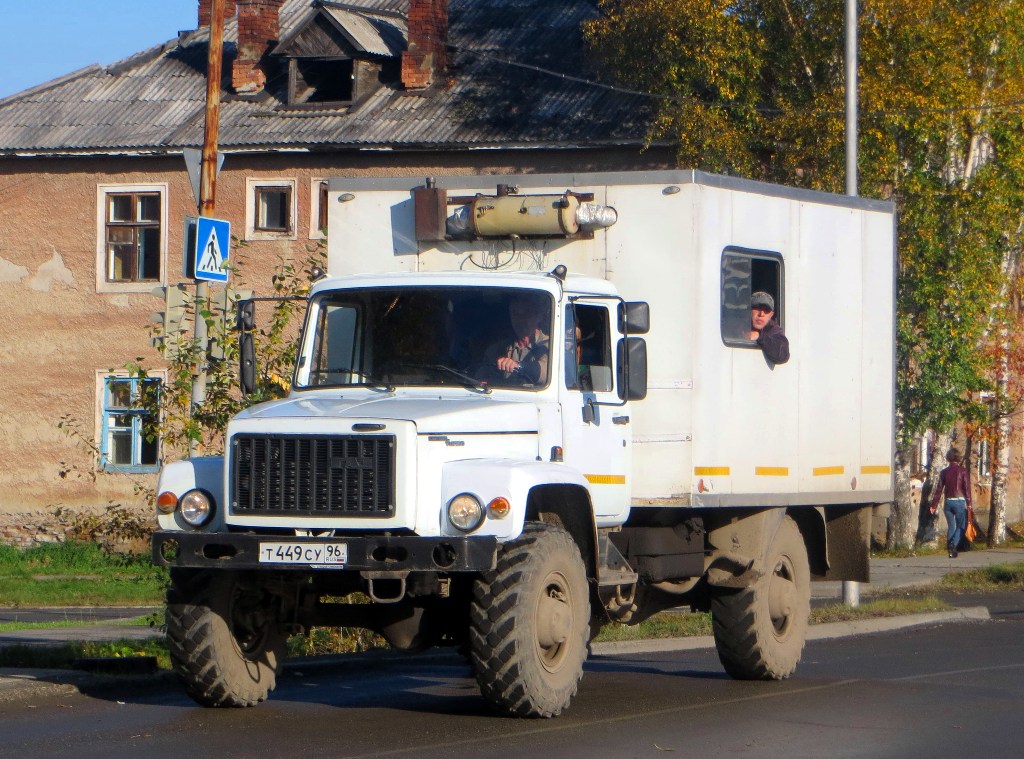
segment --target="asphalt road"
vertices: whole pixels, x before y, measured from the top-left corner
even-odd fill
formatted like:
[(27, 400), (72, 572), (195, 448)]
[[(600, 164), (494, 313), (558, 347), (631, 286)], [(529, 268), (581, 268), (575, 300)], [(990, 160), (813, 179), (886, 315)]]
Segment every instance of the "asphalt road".
[(775, 757), (1017, 757), (1024, 742), (1024, 593), (982, 597), (992, 612), (992, 621), (950, 624), (809, 643), (797, 675), (782, 683), (735, 682), (724, 675), (712, 649), (592, 657), (575, 704), (564, 717), (544, 722), (493, 717), (481, 701), (467, 666), (453, 654), (348, 661), (334, 666), (287, 672), (267, 703), (248, 710), (209, 710), (193, 705), (173, 683), (133, 689), (126, 683), (53, 697), (0, 704), (0, 757), (180, 757), (184, 755), (230, 757), (559, 757), (654, 757), (696, 755)]

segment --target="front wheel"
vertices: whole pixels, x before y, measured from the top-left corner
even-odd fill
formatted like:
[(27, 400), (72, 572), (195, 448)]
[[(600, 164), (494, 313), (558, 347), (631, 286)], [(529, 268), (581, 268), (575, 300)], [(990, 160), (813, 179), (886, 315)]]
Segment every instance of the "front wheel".
[(582, 675), (590, 628), (590, 605), (586, 571), (576, 543), (565, 530), (541, 523), (528, 523), (520, 537), (500, 547), (496, 570), (484, 573), (474, 586), (470, 626), (471, 660), (482, 695), (501, 714), (523, 717), (553, 717), (564, 711), (575, 694)]
[(751, 586), (738, 591), (720, 590), (712, 597), (711, 608), (714, 637), (719, 658), (727, 673), (738, 680), (783, 680), (795, 670), (804, 646), (809, 617), (810, 579), (806, 545), (796, 524), (788, 515), (781, 524), (766, 553), (764, 565), (768, 571)]
[(245, 582), (242, 574), (226, 571), (204, 571), (196, 573), (174, 572), (168, 594), (166, 616), (168, 645), (173, 666), (190, 696), (201, 705), (213, 707), (248, 707), (263, 701), (274, 687), (286, 651), (286, 634), (274, 616), (275, 602), (254, 582)]

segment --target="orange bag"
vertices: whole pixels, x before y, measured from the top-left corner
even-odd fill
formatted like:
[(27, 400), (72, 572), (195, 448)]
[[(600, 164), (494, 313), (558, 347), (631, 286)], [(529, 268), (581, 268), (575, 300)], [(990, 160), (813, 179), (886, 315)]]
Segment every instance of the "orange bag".
[(967, 514), (967, 524), (965, 532), (965, 537), (969, 542), (973, 542), (977, 537), (977, 529), (975, 525), (974, 515), (972, 507), (968, 507)]

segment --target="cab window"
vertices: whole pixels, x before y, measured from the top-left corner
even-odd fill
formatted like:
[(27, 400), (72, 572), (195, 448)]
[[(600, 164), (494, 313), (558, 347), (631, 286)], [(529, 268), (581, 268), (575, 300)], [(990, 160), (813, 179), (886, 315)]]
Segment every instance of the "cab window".
[(606, 307), (577, 304), (567, 306), (566, 319), (566, 362), (565, 387), (583, 392), (610, 392), (614, 389), (609, 312)]
[(775, 303), (774, 318), (784, 329), (785, 304), (783, 298), (784, 284), (782, 256), (778, 253), (727, 247), (722, 254), (721, 267), (721, 339), (729, 347), (757, 347), (749, 337), (751, 325), (751, 295), (756, 292), (767, 292)]

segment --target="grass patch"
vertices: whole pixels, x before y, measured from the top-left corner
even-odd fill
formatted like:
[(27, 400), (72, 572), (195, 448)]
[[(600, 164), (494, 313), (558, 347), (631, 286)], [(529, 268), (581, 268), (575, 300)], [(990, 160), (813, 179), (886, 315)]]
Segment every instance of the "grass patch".
[(933, 546), (928, 544), (907, 548), (881, 549), (872, 549), (871, 554), (871, 558), (889, 559), (902, 558), (908, 558), (926, 556), (945, 555), (946, 551), (944, 547), (945, 543), (944, 538), (941, 542), (942, 548), (937, 544)]
[(36, 629), (52, 629), (100, 626), (148, 627), (155, 628), (163, 627), (164, 617), (163, 609), (149, 614), (133, 618), (119, 619), (90, 620), (76, 619), (54, 620), (42, 622), (23, 622), (17, 621), (0, 623), (0, 632), (11, 632)]
[[(850, 607), (840, 603), (811, 608), (810, 624), (820, 624), (878, 617), (889, 617), (948, 610), (953, 606), (932, 595), (919, 596), (877, 597), (856, 607)], [(595, 638), (595, 642), (613, 642), (663, 638), (692, 637), (712, 634), (711, 615), (707, 613), (662, 612), (635, 626), (611, 625), (603, 627), (599, 635)]]
[(71, 669), (77, 659), (144, 656), (156, 656), (158, 668), (167, 670), (171, 668), (169, 654), (165, 642), (161, 637), (139, 641), (126, 639), (108, 642), (70, 642), (54, 647), (15, 645), (0, 648), (0, 668)]
[(962, 591), (985, 591), (1024, 590), (1024, 561), (1014, 563), (1003, 563), (946, 575), (940, 582), (940, 586), (946, 589)]
[(166, 568), (153, 566), (148, 555), (110, 553), (94, 543), (71, 541), (57, 544), (45, 544), (22, 550), (6, 545), (0, 546), (0, 598), (5, 606), (118, 606), (160, 605), (163, 601), (168, 577)]
[(866, 602), (856, 607), (851, 607), (840, 603), (811, 608), (811, 625), (880, 617), (890, 617), (949, 610), (955, 608), (934, 595), (929, 594), (923, 596), (879, 597)]
[(594, 642), (612, 642), (629, 641), (710, 635), (712, 631), (710, 614), (705, 612), (673, 612), (660, 612), (636, 625), (629, 626), (618, 624), (604, 625)]

